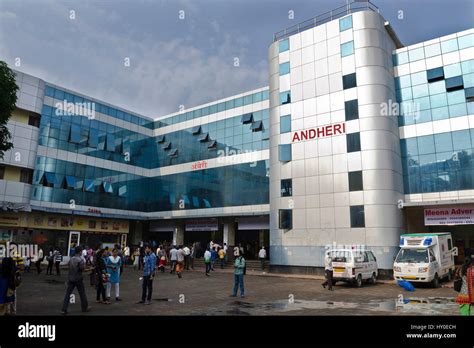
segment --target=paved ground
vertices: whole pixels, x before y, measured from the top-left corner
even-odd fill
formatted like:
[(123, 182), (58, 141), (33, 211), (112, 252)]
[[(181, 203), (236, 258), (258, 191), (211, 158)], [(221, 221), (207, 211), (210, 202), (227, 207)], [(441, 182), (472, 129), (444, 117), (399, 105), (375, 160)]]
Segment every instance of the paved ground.
[[(77, 302), (70, 305), (69, 311), (70, 315), (400, 315), (458, 315), (457, 306), (453, 301), (456, 293), (450, 288), (433, 289), (426, 287), (419, 287), (410, 294), (391, 282), (379, 283), (375, 285), (364, 285), (361, 289), (339, 282), (332, 293), (322, 288), (320, 279), (304, 277), (266, 275), (259, 272), (251, 272), (245, 278), (246, 298), (229, 298), (233, 284), (233, 276), (230, 270), (217, 270), (206, 278), (203, 270), (186, 271), (181, 279), (168, 273), (160, 274), (155, 279), (152, 305), (146, 306), (135, 303), (140, 299), (141, 289), (140, 273), (127, 266), (123, 275), (121, 285), (121, 294), (122, 302), (114, 302), (109, 305), (95, 303), (95, 289), (89, 285), (87, 276), (86, 289), (92, 312), (80, 313), (79, 296), (76, 296)], [(43, 272), (40, 276), (35, 273), (24, 274), (22, 286), (18, 290), (18, 300), (17, 309), (18, 315), (59, 315), (65, 290), (66, 269), (61, 276), (46, 276)], [(399, 294), (412, 301), (401, 307), (395, 306)]]

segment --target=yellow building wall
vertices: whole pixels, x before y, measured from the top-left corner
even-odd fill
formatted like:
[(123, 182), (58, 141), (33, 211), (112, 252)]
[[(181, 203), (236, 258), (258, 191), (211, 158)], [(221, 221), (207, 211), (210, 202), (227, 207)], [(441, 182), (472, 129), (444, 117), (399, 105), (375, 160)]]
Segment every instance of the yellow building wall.
[(20, 180), (20, 168), (15, 167), (11, 166), (5, 166), (4, 179), (4, 180), (11, 181), (19, 182)]

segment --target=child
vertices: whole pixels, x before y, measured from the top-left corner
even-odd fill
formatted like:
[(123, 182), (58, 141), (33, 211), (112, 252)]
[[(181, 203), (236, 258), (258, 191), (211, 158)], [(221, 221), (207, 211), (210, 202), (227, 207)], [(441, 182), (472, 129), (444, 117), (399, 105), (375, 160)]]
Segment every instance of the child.
[(25, 258), (24, 267), (24, 271), (28, 273), (30, 272), (30, 267), (32, 258), (31, 257), (27, 257)]

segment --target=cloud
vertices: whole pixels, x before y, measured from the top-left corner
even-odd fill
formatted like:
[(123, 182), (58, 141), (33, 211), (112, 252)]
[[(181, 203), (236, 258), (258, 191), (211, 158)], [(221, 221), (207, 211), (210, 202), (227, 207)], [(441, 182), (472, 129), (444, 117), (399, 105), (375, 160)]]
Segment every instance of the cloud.
[[(185, 7), (187, 16), (191, 16), (195, 23), (183, 28), (180, 22), (174, 31), (170, 26), (175, 25), (170, 18), (166, 23), (156, 23), (158, 30), (145, 27), (147, 18), (141, 20), (126, 6), (131, 4), (118, 2), (113, 8), (102, 7), (102, 2), (86, 2), (84, 7), (75, 2), (76, 20), (69, 19), (70, 3), (39, 1), (22, 6), (17, 3), (6, 3), (7, 10), (0, 13), (10, 13), (8, 21), (0, 22), (0, 31), (5, 32), (0, 38), (0, 51), (9, 64), (13, 64), (14, 57), (21, 56), (23, 65), (18, 70), (37, 75), (45, 80), (151, 117), (156, 117), (177, 111), (180, 104), (189, 107), (267, 85), (267, 59), (249, 61), (252, 40), (244, 35), (236, 36), (221, 31), (218, 23), (197, 15), (201, 9), (195, 5)], [(196, 32), (196, 27), (211, 28), (215, 36), (196, 39), (200, 32), (194, 35), (186, 30), (190, 29)], [(163, 10), (163, 4), (159, 5), (145, 1), (143, 5)], [(240, 67), (234, 67), (234, 57), (239, 57)], [(130, 58), (130, 68), (124, 65), (124, 58)], [(181, 1), (178, 6), (188, 6), (188, 1)]]

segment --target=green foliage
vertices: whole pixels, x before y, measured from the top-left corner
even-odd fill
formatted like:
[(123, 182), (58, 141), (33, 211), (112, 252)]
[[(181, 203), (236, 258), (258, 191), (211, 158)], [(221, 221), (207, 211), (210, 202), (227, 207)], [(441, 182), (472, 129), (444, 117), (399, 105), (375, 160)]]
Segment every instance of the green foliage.
[(17, 93), (19, 88), (15, 80), (15, 74), (4, 61), (0, 61), (0, 159), (3, 159), (4, 152), (12, 148), (11, 135), (7, 127), (7, 123), (10, 118), (15, 106), (17, 99)]

